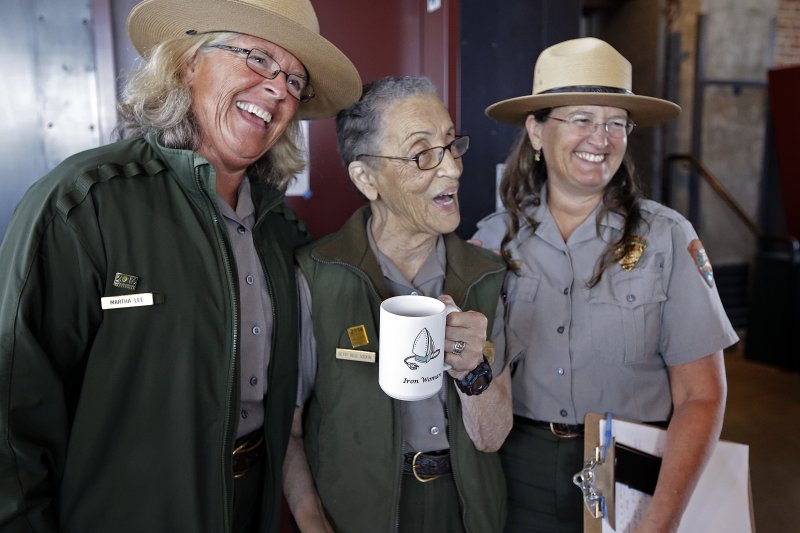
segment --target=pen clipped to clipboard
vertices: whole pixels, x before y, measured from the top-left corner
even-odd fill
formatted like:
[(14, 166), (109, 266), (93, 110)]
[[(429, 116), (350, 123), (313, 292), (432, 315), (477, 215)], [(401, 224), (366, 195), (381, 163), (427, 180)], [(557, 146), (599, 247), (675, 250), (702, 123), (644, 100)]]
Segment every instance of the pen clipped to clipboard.
[[(661, 467), (661, 458), (666, 442), (666, 429), (597, 413), (588, 413), (585, 418), (584, 456), (586, 460), (583, 469), (573, 476), (573, 481), (584, 497), (584, 533), (610, 533), (632, 530), (643, 516), (654, 492)], [(748, 459), (749, 449), (746, 445), (724, 441), (719, 441), (698, 483), (682, 518), (678, 532), (685, 533), (700, 531), (725, 531), (729, 533), (750, 533), (754, 530)]]

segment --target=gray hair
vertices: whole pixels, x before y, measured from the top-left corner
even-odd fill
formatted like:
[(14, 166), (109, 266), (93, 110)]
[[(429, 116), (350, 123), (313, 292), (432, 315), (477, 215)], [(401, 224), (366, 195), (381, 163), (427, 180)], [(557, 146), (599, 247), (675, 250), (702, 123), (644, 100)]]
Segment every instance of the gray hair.
[(403, 76), (405, 77), (388, 77), (370, 82), (364, 86), (361, 98), (353, 106), (337, 113), (336, 125), (339, 152), (346, 169), (358, 154), (374, 153), (382, 138), (384, 130), (384, 115), (387, 110), (400, 100), (419, 95), (431, 95), (438, 98), (437, 88), (429, 78), (425, 77)]
[[(240, 35), (229, 31), (194, 35), (164, 41), (152, 49), (150, 54), (129, 77), (123, 89), (118, 108), (121, 121), (116, 130), (120, 137), (142, 136), (154, 132), (158, 137), (160, 143), (171, 148), (195, 150), (200, 144), (202, 134), (193, 114), (191, 92), (183, 77), (184, 67), (196, 54), (201, 53), (210, 45), (225, 43)], [(300, 146), (300, 126), (297, 120), (292, 120), (286, 131), (266, 153), (247, 169), (250, 180), (267, 182), (281, 190), (305, 167), (303, 152)]]

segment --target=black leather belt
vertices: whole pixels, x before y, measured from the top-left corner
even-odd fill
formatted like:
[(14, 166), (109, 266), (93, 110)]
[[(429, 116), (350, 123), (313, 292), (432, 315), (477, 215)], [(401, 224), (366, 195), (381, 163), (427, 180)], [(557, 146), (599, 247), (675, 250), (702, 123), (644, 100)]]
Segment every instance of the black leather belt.
[(419, 482), (427, 482), (435, 479), (442, 475), (451, 473), (451, 466), (449, 450), (439, 450), (428, 452), (409, 452), (404, 455), (403, 473), (408, 474), (412, 474)]
[(235, 441), (232, 458), (232, 469), (234, 479), (240, 478), (246, 474), (248, 470), (257, 464), (263, 456), (265, 447), (263, 436), (263, 427), (259, 429), (241, 437)]
[(548, 431), (554, 435), (561, 438), (573, 438), (582, 436), (584, 433), (584, 424), (568, 424), (549, 422), (530, 419), (519, 415), (514, 415), (514, 422), (534, 427), (539, 429), (543, 429)]

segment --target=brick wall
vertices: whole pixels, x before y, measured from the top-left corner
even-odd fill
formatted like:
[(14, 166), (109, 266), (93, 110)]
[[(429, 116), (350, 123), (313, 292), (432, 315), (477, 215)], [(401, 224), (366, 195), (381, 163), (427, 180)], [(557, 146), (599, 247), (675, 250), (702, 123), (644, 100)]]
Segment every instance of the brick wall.
[(779, 0), (776, 24), (775, 66), (780, 67), (800, 64), (800, 0)]

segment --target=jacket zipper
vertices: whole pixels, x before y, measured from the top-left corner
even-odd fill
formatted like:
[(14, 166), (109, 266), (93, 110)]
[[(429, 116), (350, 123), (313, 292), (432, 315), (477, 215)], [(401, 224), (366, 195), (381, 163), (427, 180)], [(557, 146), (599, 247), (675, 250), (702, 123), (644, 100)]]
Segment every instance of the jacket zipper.
[[(231, 341), (231, 358), (229, 370), (229, 377), (225, 408), (224, 436), (221, 453), (222, 479), (231, 478), (231, 453), (228, 449), (227, 444), (232, 434), (231, 416), (232, 398), (236, 376), (236, 363), (238, 358), (239, 328), (239, 302), (234, 287), (235, 287), (231, 261), (227, 244), (222, 232), (224, 228), (220, 227), (220, 221), (214, 201), (210, 196), (197, 170), (195, 174), (195, 182), (203, 193), (210, 212), (215, 233), (216, 243), (222, 256), (231, 304), (233, 329)], [(233, 498), (231, 482), (225, 484), (224, 513), (224, 520), (225, 532), (230, 532), (232, 513), (231, 503)]]

